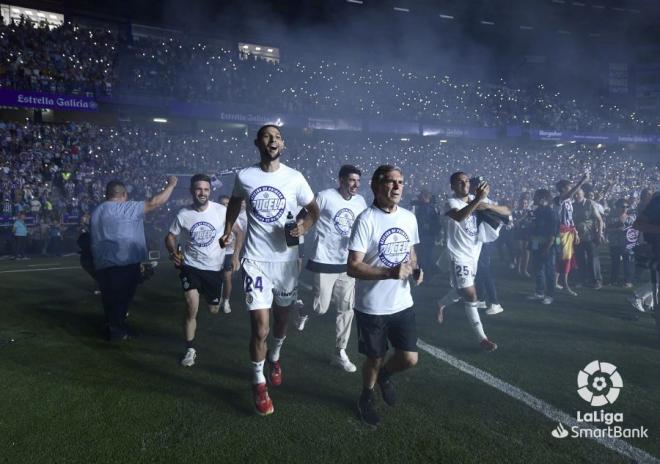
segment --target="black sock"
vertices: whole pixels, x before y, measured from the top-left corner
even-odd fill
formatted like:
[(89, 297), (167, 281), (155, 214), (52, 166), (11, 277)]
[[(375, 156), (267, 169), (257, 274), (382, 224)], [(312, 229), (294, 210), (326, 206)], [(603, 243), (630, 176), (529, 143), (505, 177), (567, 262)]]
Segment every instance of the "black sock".
[(194, 349), (193, 343), (194, 345), (194, 340), (189, 340), (191, 341), (186, 341), (186, 349)]
[(371, 388), (363, 387), (363, 389), (361, 395), (361, 399), (367, 399), (373, 396), (374, 392), (373, 388)]

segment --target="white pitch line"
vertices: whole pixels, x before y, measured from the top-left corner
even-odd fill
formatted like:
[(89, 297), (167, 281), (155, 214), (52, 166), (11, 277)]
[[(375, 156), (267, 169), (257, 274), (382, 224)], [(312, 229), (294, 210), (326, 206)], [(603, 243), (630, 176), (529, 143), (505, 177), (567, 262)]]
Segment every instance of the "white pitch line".
[[(595, 429), (595, 427), (590, 427), (579, 424), (576, 419), (549, 404), (510, 384), (451, 355), (446, 352), (419, 339), (417, 345), (421, 349), (432, 356), (447, 363), (463, 372), (476, 378), (507, 395), (521, 402), (550, 419), (574, 427)], [(621, 439), (602, 437), (587, 437), (622, 455), (641, 463), (660, 463), (657, 458)]]
[(46, 268), (28, 269), (8, 270), (0, 271), (0, 274), (11, 273), (21, 273), (30, 272), (45, 271), (60, 270), (81, 269), (80, 266), (73, 266), (69, 267), (56, 267)]

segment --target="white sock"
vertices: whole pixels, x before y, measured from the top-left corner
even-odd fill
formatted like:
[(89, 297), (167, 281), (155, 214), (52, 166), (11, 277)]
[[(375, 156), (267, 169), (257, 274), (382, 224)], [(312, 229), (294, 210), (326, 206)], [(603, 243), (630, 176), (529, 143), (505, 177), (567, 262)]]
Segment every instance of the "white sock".
[(464, 302), (464, 307), (466, 315), (473, 330), (479, 341), (483, 340), (487, 338), (484, 332), (483, 328), (478, 311), (477, 306), (477, 302), (469, 302)]
[(452, 304), (459, 299), (459, 295), (455, 289), (451, 289), (442, 299), (440, 299), (438, 303), (442, 306), (444, 307), (448, 306)]
[(279, 360), (280, 356), (280, 351), (286, 337), (281, 338), (273, 337), (273, 341), (274, 341), (273, 345), (269, 350), (269, 357), (271, 362), (276, 362)]
[(264, 374), (263, 376), (263, 372), (264, 364), (265, 360), (263, 360), (259, 362), (252, 362), (253, 374), (253, 384), (258, 384), (265, 383), (266, 381)]

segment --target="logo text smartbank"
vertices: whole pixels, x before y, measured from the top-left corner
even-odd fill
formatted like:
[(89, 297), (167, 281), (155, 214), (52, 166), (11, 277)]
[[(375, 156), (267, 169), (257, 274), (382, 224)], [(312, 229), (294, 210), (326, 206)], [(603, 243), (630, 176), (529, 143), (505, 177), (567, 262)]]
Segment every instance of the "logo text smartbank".
[[(570, 427), (570, 431), (560, 423), (551, 431), (552, 436), (556, 438), (622, 438), (648, 438), (648, 428), (641, 426), (637, 428), (627, 428), (623, 426), (624, 416), (622, 412), (608, 412), (603, 409), (584, 411), (577, 411), (576, 420), (578, 424)], [(588, 364), (578, 373), (577, 380), (578, 387), (577, 392), (581, 398), (593, 407), (599, 407), (613, 404), (617, 399), (623, 387), (623, 379), (616, 366), (606, 362), (600, 362), (596, 360)]]

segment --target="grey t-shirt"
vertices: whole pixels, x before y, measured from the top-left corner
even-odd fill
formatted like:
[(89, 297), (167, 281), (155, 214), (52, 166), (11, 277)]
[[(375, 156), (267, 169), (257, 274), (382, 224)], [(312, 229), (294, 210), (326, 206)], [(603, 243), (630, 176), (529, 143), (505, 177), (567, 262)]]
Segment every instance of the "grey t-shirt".
[(96, 208), (92, 214), (91, 221), (91, 242), (94, 265), (97, 270), (115, 266), (123, 266), (138, 263), (146, 260), (147, 254), (144, 227), (145, 205), (143, 201), (128, 201), (124, 202), (110, 201), (105, 201)]

